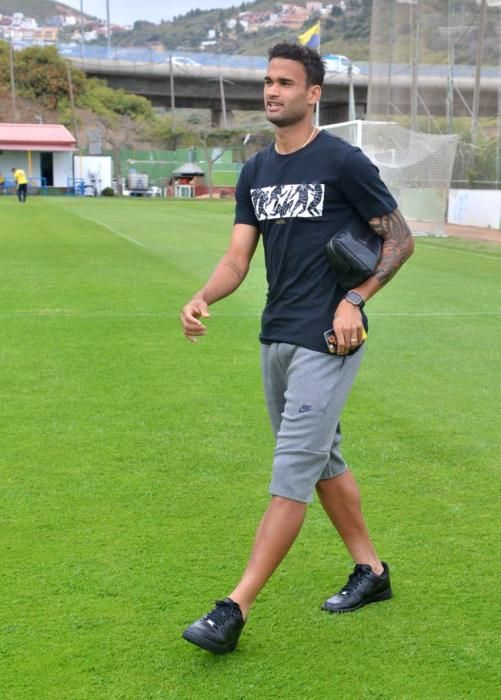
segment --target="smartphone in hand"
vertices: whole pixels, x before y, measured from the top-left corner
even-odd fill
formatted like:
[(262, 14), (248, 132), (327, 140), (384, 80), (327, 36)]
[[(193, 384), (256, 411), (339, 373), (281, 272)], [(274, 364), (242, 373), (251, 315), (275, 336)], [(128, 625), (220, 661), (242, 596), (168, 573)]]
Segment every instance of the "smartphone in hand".
[[(334, 329), (330, 329), (324, 332), (324, 338), (328, 349), (331, 354), (337, 355), (337, 340)], [(362, 343), (361, 343), (347, 353), (348, 355), (354, 353), (366, 341), (367, 334), (364, 328), (362, 331)]]

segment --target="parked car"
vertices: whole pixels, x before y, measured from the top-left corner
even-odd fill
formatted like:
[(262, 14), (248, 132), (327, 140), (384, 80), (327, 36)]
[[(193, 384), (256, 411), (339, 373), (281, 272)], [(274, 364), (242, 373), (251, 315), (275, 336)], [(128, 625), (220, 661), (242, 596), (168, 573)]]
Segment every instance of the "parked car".
[(188, 57), (180, 56), (172, 56), (172, 61), (173, 65), (185, 67), (191, 67), (200, 66), (201, 64)]
[(347, 73), (351, 66), (352, 73), (360, 74), (361, 70), (350, 61), (346, 56), (329, 54), (322, 57), (326, 65), (326, 71), (330, 72)]

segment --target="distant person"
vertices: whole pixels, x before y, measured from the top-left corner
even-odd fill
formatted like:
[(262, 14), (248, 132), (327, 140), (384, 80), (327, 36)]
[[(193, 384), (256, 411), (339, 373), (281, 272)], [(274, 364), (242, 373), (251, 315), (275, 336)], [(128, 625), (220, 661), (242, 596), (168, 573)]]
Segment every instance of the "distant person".
[[(365, 303), (390, 281), (413, 251), (411, 233), (375, 166), (358, 147), (313, 126), (313, 114), (320, 97), (326, 67), (317, 52), (304, 46), (282, 43), (269, 50), (269, 62), (264, 81), (264, 102), (266, 117), (275, 126), (275, 142), (252, 157), (242, 168), (236, 190), (236, 210), (230, 245), (205, 286), (182, 308), (181, 319), (185, 336), (193, 342), (206, 333), (205, 319), (210, 305), (234, 292), (244, 280), (261, 235), (263, 242), (268, 288), (260, 335), (264, 389), (275, 441), (269, 504), (258, 528), (248, 565), (234, 590), (217, 602), (215, 608), (184, 630), (183, 638), (215, 654), (233, 652), (255, 599), (296, 539), (315, 490), (325, 511), (349, 550), (355, 565), (345, 585), (323, 603), (323, 609), (333, 613), (348, 612), (392, 597), (389, 568), (379, 557), (373, 545), (362, 514), (358, 486), (341, 453), (340, 416), (363, 357), (367, 319), (363, 310)], [(383, 240), (381, 255), (373, 276), (351, 290), (341, 288), (324, 252), (328, 240), (357, 212)], [(323, 335), (333, 328), (337, 341), (337, 354), (331, 354)], [(228, 488), (214, 505), (216, 513), (232, 492)], [(245, 468), (239, 476), (240, 490), (245, 491)], [(365, 416), (361, 415), (359, 430), (363, 436)], [(200, 554), (211, 560), (211, 548)], [(349, 637), (347, 633), (345, 653), (349, 653)], [(385, 379), (391, 384), (391, 366)], [(295, 610), (293, 624), (300, 627)], [(325, 549), (332, 548), (326, 537)], [(247, 465), (252, 470), (252, 454)]]
[(5, 177), (4, 177), (2, 172), (0, 170), (0, 194), (4, 194), (5, 190)]
[(15, 167), (11, 169), (16, 183), (17, 194), (19, 202), (25, 203), (27, 198), (27, 192), (28, 182), (24, 170)]

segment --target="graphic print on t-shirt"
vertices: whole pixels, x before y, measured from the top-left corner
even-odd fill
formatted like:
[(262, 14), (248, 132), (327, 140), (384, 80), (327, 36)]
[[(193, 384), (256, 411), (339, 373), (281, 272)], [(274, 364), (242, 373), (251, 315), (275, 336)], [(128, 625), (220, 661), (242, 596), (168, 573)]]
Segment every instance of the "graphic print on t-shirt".
[(293, 184), (251, 189), (251, 196), (257, 220), (263, 220), (298, 217), (311, 218), (322, 216), (324, 199), (324, 185), (317, 183), (312, 184)]

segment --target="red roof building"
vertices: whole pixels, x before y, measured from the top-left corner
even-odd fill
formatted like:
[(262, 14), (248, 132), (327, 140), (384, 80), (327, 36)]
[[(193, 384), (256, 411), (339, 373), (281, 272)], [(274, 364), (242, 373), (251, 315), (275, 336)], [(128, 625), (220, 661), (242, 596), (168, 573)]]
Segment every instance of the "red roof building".
[(7, 151), (35, 151), (42, 152), (73, 151), (77, 150), (75, 137), (62, 125), (54, 124), (18, 124), (0, 123), (0, 150)]
[(34, 188), (49, 187), (67, 188), (73, 179), (73, 152), (77, 151), (76, 139), (63, 125), (55, 124), (22, 124), (0, 123), (0, 175), (7, 180), (10, 175), (12, 167), (24, 169), (28, 178), (30, 187)]

